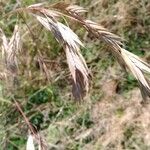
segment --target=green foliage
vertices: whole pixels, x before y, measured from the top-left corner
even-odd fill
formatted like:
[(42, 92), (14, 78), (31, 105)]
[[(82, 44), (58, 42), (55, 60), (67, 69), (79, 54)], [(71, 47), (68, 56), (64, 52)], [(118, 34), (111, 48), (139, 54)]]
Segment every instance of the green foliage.
[(130, 31), (126, 31), (125, 34), (125, 36), (128, 42), (127, 43), (129, 51), (132, 52), (137, 55), (142, 56), (145, 54), (145, 50), (147, 50), (149, 46), (149, 41), (150, 37), (148, 33), (143, 34), (137, 33), (134, 34), (134, 33)]
[(30, 103), (36, 104), (39, 105), (43, 103), (45, 103), (49, 101), (50, 100), (51, 101), (55, 101), (53, 100), (57, 99), (58, 96), (57, 95), (53, 89), (54, 88), (48, 87), (44, 88), (38, 90), (34, 90), (32, 95), (32, 93), (30, 93), (29, 102)]
[(116, 111), (117, 112), (115, 112), (118, 117), (122, 117), (124, 114), (124, 109), (120, 107), (121, 108), (117, 108)]
[(144, 143), (144, 141), (142, 137), (138, 137), (138, 135), (136, 135), (135, 130), (137, 130), (137, 127), (129, 126), (131, 127), (126, 128), (124, 132), (124, 141), (122, 141), (123, 148), (126, 149), (133, 150), (131, 149), (136, 149), (138, 147), (140, 149), (145, 150), (149, 149), (149, 146), (146, 146)]
[(138, 83), (136, 79), (130, 74), (128, 74), (126, 78), (126, 80), (122, 81), (118, 86), (118, 93), (126, 93), (136, 87), (138, 87)]
[(90, 114), (88, 112), (82, 115), (78, 118), (77, 119), (76, 121), (79, 126), (83, 126), (87, 128), (88, 128), (92, 127), (93, 123), (93, 122), (90, 117)]
[(22, 138), (24, 137), (19, 137), (15, 136), (15, 137), (10, 138), (10, 142), (7, 143), (6, 149), (11, 150), (18, 150), (23, 147), (21, 146), (23, 145), (26, 143), (26, 139)]

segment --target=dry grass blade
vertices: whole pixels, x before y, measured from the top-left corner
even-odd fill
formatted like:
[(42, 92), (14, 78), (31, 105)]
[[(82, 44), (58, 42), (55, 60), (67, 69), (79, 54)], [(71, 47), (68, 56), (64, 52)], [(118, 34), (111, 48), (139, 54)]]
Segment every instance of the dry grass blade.
[(72, 91), (75, 98), (78, 99), (82, 99), (86, 91), (88, 91), (89, 86), (88, 79), (88, 75), (89, 77), (87, 66), (86, 67), (83, 61), (82, 62), (82, 58), (78, 53), (74, 53), (74, 51), (72, 51), (72, 49), (68, 46), (66, 46), (66, 53), (67, 59), (69, 66), (71, 72), (73, 77), (73, 87)]
[(122, 45), (121, 41), (122, 39), (118, 36), (108, 31), (108, 30), (94, 22), (89, 20), (85, 20), (84, 23), (85, 28), (90, 32), (94, 34), (97, 38), (101, 38), (102, 39), (106, 42), (108, 43), (110, 42), (114, 42), (120, 45)]
[[(49, 13), (51, 12), (45, 9), (42, 10), (40, 7), (39, 11), (37, 7), (36, 10), (38, 13), (39, 14), (35, 13), (32, 12), (33, 14), (42, 25), (46, 28), (53, 33), (56, 39), (63, 47), (66, 53), (68, 65), (73, 78), (73, 86), (72, 90), (73, 94), (76, 99), (82, 99), (86, 92), (88, 91), (89, 87), (89, 72), (85, 61), (83, 57), (80, 52), (80, 46), (83, 46), (82, 42), (81, 42), (76, 34), (68, 27), (61, 23), (56, 20), (54, 13)], [(35, 12), (35, 8), (34, 7), (34, 11)], [(30, 9), (31, 11), (31, 6)]]
[(47, 150), (48, 149), (45, 142), (38, 133), (33, 133), (35, 134), (29, 134), (27, 141), (26, 148), (26, 150), (35, 150), (36, 148), (36, 146), (34, 145), (38, 144), (38, 150)]
[(69, 6), (65, 9), (71, 13), (77, 14), (86, 12), (88, 11), (84, 8), (76, 5), (71, 5)]
[(9, 42), (4, 33), (1, 28), (2, 38), (1, 36), (2, 40), (2, 56), (6, 65), (7, 70), (11, 72), (12, 73), (16, 73), (18, 68), (18, 62), (17, 57), (18, 53), (21, 49), (21, 43), (19, 29), (18, 25), (16, 25), (14, 29), (13, 35), (12, 36), (9, 41)]
[(2, 29), (0, 28), (1, 35), (2, 43), (2, 55), (4, 58), (5, 50), (9, 49), (8, 48), (8, 41)]
[(69, 66), (73, 79), (74, 82), (73, 87), (73, 95), (77, 98), (82, 98), (85, 92), (83, 91), (88, 91), (89, 84), (88, 80), (89, 72), (88, 70), (84, 59), (80, 53), (79, 48), (82, 44), (75, 33), (68, 27), (64, 25), (57, 21), (56, 17), (61, 16), (65, 16), (76, 21), (82, 25), (89, 33), (93, 34), (95, 38), (103, 40), (104, 42), (110, 46), (112, 54), (115, 56), (119, 63), (125, 70), (126, 66), (133, 74), (138, 81), (140, 86), (141, 91), (144, 99), (147, 99), (147, 97), (150, 97), (150, 90), (148, 80), (145, 78), (144, 73), (145, 71), (149, 73), (150, 73), (150, 66), (136, 56), (134, 54), (130, 53), (124, 49), (122, 49), (123, 44), (122, 43), (122, 39), (118, 36), (110, 32), (106, 29), (93, 21), (84, 19), (80, 14), (80, 13), (85, 12), (85, 9), (79, 6), (75, 5), (71, 5), (64, 3), (61, 2), (50, 6), (51, 10), (48, 10), (48, 6), (47, 8), (39, 6), (33, 5), (35, 6), (29, 6), (27, 9), (28, 11), (33, 13), (33, 14), (41, 24), (53, 33), (58, 42), (62, 44), (65, 50)]

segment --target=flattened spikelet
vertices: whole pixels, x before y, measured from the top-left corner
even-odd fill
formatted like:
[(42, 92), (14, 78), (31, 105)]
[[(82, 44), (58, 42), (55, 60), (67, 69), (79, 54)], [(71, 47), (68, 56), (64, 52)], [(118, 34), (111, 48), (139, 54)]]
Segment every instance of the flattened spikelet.
[(4, 57), (5, 51), (6, 50), (8, 49), (8, 41), (2, 29), (0, 28), (1, 35), (2, 43), (2, 57)]
[(137, 80), (138, 80), (142, 95), (144, 100), (146, 100), (149, 96), (150, 98), (150, 86), (149, 82), (144, 75), (143, 72), (146, 72), (150, 74), (150, 66), (144, 62), (135, 55), (129, 52), (124, 49), (122, 49), (121, 54), (122, 52), (122, 56), (125, 61), (127, 66), (131, 71)]
[(76, 53), (68, 46), (66, 46), (66, 53), (67, 61), (69, 65), (70, 70), (73, 77), (73, 89), (72, 87), (73, 96), (77, 99), (82, 99), (84, 96), (86, 91), (87, 92), (89, 88), (89, 82), (88, 80), (89, 76), (88, 69), (86, 65), (82, 59), (83, 59), (81, 54), (81, 56), (77, 53)]
[(46, 143), (42, 137), (41, 137), (39, 133), (35, 133), (33, 134), (29, 134), (27, 141), (26, 148), (26, 150), (35, 150), (36, 149), (35, 144), (38, 144), (38, 150), (48, 150), (47, 144)]

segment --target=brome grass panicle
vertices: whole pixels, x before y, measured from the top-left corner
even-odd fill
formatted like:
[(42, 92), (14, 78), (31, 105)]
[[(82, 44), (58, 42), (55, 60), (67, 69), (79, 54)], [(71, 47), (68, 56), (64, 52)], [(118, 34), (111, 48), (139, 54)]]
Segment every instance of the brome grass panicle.
[(138, 81), (143, 98), (144, 101), (150, 98), (150, 85), (148, 80), (145, 76), (144, 72), (150, 73), (150, 65), (145, 62), (135, 55), (129, 52), (123, 48), (122, 39), (118, 36), (110, 32), (105, 28), (98, 24), (90, 20), (85, 19), (79, 14), (87, 11), (85, 9), (79, 6), (75, 5), (70, 5), (62, 2), (56, 4), (45, 7), (41, 4), (32, 5), (26, 8), (27, 11), (32, 13), (41, 24), (46, 28), (53, 33), (58, 42), (62, 45), (66, 53), (68, 65), (73, 78), (73, 94), (76, 99), (81, 99), (89, 89), (89, 71), (86, 64), (84, 59), (80, 52), (80, 46), (84, 46), (83, 45), (75, 33), (68, 27), (61, 23), (57, 21), (59, 17), (67, 17), (76, 21), (83, 27), (91, 34), (93, 34), (95, 38), (102, 40), (109, 46), (112, 53), (116, 58), (121, 66), (125, 69), (128, 68), (132, 73), (137, 80)]

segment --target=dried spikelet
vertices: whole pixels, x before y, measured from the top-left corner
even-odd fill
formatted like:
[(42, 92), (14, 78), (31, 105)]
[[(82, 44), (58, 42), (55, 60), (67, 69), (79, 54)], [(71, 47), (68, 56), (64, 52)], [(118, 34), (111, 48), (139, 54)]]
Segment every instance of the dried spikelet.
[(35, 150), (36, 148), (35, 149), (36, 145), (35, 147), (36, 143), (38, 146), (38, 150), (47, 150), (47, 148), (48, 150), (47, 145), (43, 138), (41, 137), (39, 133), (35, 133), (33, 134), (29, 134), (27, 141), (26, 148), (26, 150)]
[(50, 6), (53, 8), (63, 10), (67, 10), (65, 9), (71, 5), (69, 3), (59, 2), (58, 3), (54, 3), (54, 4)]
[(1, 30), (2, 38), (1, 36), (2, 40), (2, 57), (4, 61), (4, 62), (6, 65), (7, 70), (11, 72), (12, 73), (16, 73), (18, 68), (18, 63), (17, 58), (18, 52), (19, 52), (21, 48), (20, 37), (18, 25), (16, 25), (14, 29), (13, 35), (12, 36), (10, 40), (9, 39), (9, 43), (4, 33), (2, 30), (1, 28)]
[(0, 80), (5, 80), (7, 78), (7, 74), (5, 72), (1, 72), (0, 75)]
[(140, 59), (135, 55), (131, 53), (126, 50), (121, 48), (122, 45), (123, 47), (122, 41), (121, 43), (122, 39), (120, 37), (114, 34), (113, 34), (106, 29), (94, 22), (89, 20), (85, 20), (78, 14), (73, 13), (74, 9), (75, 10), (72, 6), (71, 9), (66, 8), (68, 14), (72, 16), (71, 17), (75, 18), (75, 20), (82, 24), (88, 32), (93, 34), (96, 38), (101, 39), (105, 42), (111, 47), (111, 51), (113, 54), (115, 56), (122, 67), (125, 68), (127, 67), (133, 74), (137, 80), (138, 80), (141, 92), (144, 100), (148, 99), (148, 96), (150, 99), (150, 86), (149, 82), (144, 75), (143, 72), (146, 72), (150, 74), (150, 65), (149, 65)]
[(7, 48), (8, 50), (8, 41), (2, 29), (0, 28), (1, 35), (2, 43), (2, 57), (4, 57), (5, 51)]
[(82, 42), (81, 42), (76, 34), (68, 27), (61, 23), (56, 20), (52, 12), (52, 16), (48, 10), (41, 11), (41, 9), (38, 11), (42, 13), (41, 15), (33, 14), (42, 25), (46, 28), (53, 33), (56, 39), (63, 47), (66, 53), (68, 65), (73, 78), (73, 89), (72, 87), (73, 96), (77, 99), (82, 99), (86, 92), (88, 91), (89, 87), (89, 72), (85, 61), (83, 57), (80, 52), (80, 46), (83, 46)]
[(65, 11), (71, 14), (78, 15), (81, 13), (87, 12), (88, 11), (84, 8), (80, 6), (76, 5), (71, 5), (63, 2), (59, 2), (57, 3), (53, 5), (52, 4), (52, 8), (55, 8), (60, 10)]
[(39, 54), (36, 61), (37, 61), (40, 69), (43, 74), (44, 72), (44, 76), (45, 75), (48, 82), (50, 81), (49, 78), (49, 74), (47, 66), (45, 62), (44, 61), (43, 56), (42, 58), (41, 54)]
[(78, 15), (80, 13), (86, 12), (88, 11), (84, 8), (77, 5), (71, 5), (69, 6), (65, 9), (71, 13)]
[[(69, 16), (73, 19), (74, 19), (80, 23), (85, 27), (88, 32), (93, 34), (98, 38), (100, 38), (107, 42), (113, 41), (119, 44), (120, 45), (121, 45), (123, 44), (119, 41), (123, 40), (118, 36), (112, 33), (111, 33), (105, 28), (94, 22), (90, 20), (86, 20), (81, 17), (80, 14), (81, 12), (85, 12), (87, 11), (83, 8), (79, 6), (75, 5), (73, 5), (69, 6), (71, 5), (64, 7), (65, 11), (64, 12), (66, 15), (67, 13), (69, 18)], [(60, 7), (56, 7), (55, 5), (55, 8), (60, 9)]]
[(12, 38), (11, 38), (8, 46), (7, 57), (7, 63), (8, 69), (9, 67), (11, 71), (12, 70), (13, 72), (18, 69), (18, 65), (17, 58), (18, 53), (20, 50), (20, 38), (19, 29), (17, 25), (16, 24), (14, 31)]
[(27, 143), (26, 146), (26, 150), (35, 150), (34, 139), (34, 137), (30, 134), (28, 137)]
[(40, 7), (44, 5), (44, 2), (42, 3), (33, 4), (27, 7), (30, 8), (31, 7), (32, 8), (36, 7), (34, 8), (39, 7)]
[(85, 12), (85, 9), (81, 7), (76, 5), (70, 6), (69, 4), (63, 3), (58, 3), (52, 6), (51, 7), (51, 8), (55, 8), (56, 10), (49, 11), (48, 9), (40, 7), (31, 7), (30, 5), (30, 10), (43, 25), (44, 26), (54, 34), (59, 43), (63, 44), (63, 46), (66, 52), (67, 59), (69, 66), (74, 82), (73, 86), (74, 96), (78, 98), (82, 97), (84, 89), (87, 91), (89, 86), (88, 79), (88, 70), (85, 62), (82, 56), (79, 51), (79, 46), (83, 46), (82, 45), (77, 36), (73, 33), (71, 29), (70, 29), (64, 25), (56, 21), (55, 16), (54, 18), (55, 15), (62, 16), (60, 15), (65, 16), (74, 20), (80, 23), (89, 33), (93, 34), (95, 38), (100, 39), (101, 39), (107, 44), (110, 46), (112, 54), (115, 56), (119, 63), (125, 70), (126, 66), (133, 74), (138, 81), (140, 86), (141, 91), (144, 99), (147, 99), (147, 97), (150, 97), (150, 88), (148, 80), (144, 77), (144, 72), (150, 73), (150, 66), (146, 63), (133, 54), (122, 48), (123, 44), (122, 43), (122, 39), (118, 36), (108, 31), (108, 30), (94, 22), (89, 20), (87, 20), (81, 17), (80, 13)]

